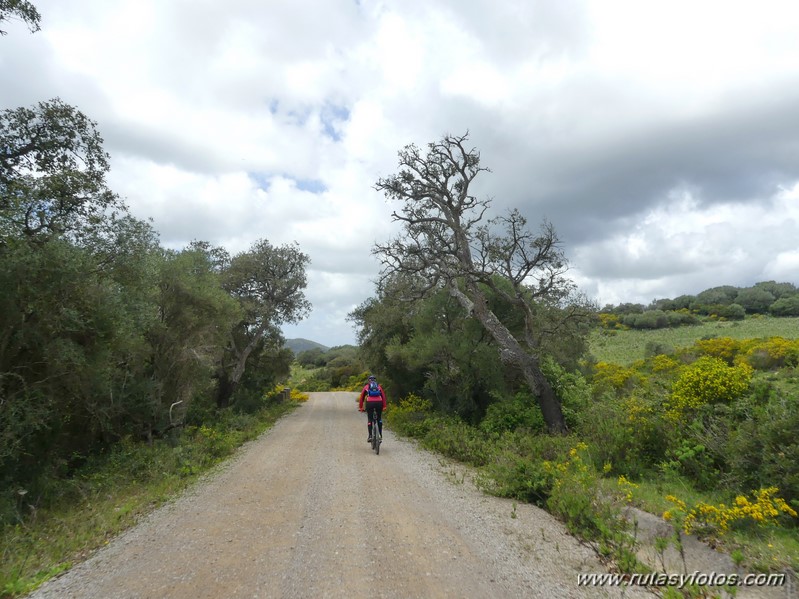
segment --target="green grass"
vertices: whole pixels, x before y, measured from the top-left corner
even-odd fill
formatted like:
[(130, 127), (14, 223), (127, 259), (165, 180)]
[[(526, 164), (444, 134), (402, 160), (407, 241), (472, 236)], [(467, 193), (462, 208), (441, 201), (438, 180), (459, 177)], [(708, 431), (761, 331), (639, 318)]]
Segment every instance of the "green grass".
[(623, 365), (629, 365), (644, 358), (648, 344), (658, 344), (675, 349), (690, 346), (699, 339), (710, 337), (730, 337), (734, 339), (745, 339), (781, 336), (790, 339), (799, 338), (799, 317), (784, 318), (764, 317), (754, 317), (739, 321), (720, 321), (708, 320), (699, 325), (655, 330), (595, 330), (589, 339), (591, 355), (599, 361)]
[(282, 416), (297, 406), (296, 401), (270, 404), (256, 415), (229, 414), (217, 423), (186, 431), (177, 442), (156, 441), (152, 446), (142, 443), (123, 442), (108, 455), (95, 460), (71, 479), (52, 483), (54, 494), (62, 500), (38, 505), (16, 520), (0, 528), (0, 597), (7, 598), (29, 593), (45, 581), (86, 558), (96, 549), (108, 543), (111, 538), (133, 525), (144, 515), (177, 495), (216, 465), (228, 458), (242, 444), (257, 437)]

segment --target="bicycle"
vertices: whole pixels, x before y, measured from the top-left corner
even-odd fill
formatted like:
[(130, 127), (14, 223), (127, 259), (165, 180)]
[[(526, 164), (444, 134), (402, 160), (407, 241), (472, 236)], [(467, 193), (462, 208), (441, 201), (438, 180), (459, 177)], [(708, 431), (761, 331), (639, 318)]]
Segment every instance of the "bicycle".
[(367, 407), (367, 417), (372, 420), (372, 433), (371, 448), (378, 456), (380, 451), (380, 445), (382, 442), (382, 436), (379, 430), (379, 426), (376, 409)]
[(379, 455), (380, 451), (380, 445), (382, 441), (381, 435), (375, 430), (377, 427), (376, 421), (373, 425), (373, 430), (372, 441), (371, 445), (374, 452), (375, 451), (376, 455)]

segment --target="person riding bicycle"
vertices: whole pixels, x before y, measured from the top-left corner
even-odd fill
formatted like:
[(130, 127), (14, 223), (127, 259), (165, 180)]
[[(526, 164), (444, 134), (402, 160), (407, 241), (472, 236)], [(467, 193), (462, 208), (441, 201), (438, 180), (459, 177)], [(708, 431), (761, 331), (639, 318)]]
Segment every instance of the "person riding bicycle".
[(369, 375), (367, 384), (362, 389), (359, 399), (359, 411), (363, 412), (365, 401), (368, 420), (368, 442), (372, 442), (373, 427), (373, 423), (377, 423), (379, 437), (382, 441), (382, 412), (387, 408), (387, 402), (385, 393), (381, 385), (378, 384), (375, 375)]

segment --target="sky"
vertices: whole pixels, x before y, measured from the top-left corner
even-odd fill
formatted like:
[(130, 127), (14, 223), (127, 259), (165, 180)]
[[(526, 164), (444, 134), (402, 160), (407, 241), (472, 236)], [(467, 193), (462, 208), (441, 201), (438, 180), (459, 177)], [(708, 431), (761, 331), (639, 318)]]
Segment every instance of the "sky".
[(553, 223), (570, 263), (569, 277), (599, 306), (677, 297), (720, 285), (749, 286), (765, 279), (799, 284), (799, 4), (792, 0), (387, 0), (32, 0), (42, 16), (41, 31), (31, 34), (22, 23), (4, 23), (8, 34), (0, 39), (0, 110), (59, 97), (96, 121), (112, 161), (109, 182), (138, 218), (151, 219), (164, 247), (180, 249), (196, 238), (240, 253), (264, 237), (274, 245), (296, 243), (310, 258), (306, 296), (314, 308), (306, 320), (283, 328), (286, 338), (303, 337), (331, 347), (356, 342), (356, 330), (346, 315), (374, 294), (380, 268), (371, 247), (399, 231), (390, 214), (395, 207), (373, 188), (376, 181), (398, 171), (397, 152), (409, 143), (422, 147), (446, 134), (466, 134), (489, 171), (474, 181), (475, 195), (490, 199), (492, 217), (517, 207), (535, 230), (543, 220)]

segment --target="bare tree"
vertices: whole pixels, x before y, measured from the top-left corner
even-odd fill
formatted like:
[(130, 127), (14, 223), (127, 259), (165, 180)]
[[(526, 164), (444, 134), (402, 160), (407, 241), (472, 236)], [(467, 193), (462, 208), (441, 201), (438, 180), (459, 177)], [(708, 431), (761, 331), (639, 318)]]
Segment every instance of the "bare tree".
[[(566, 427), (560, 403), (541, 368), (542, 342), (548, 335), (557, 335), (559, 327), (570, 319), (583, 317), (586, 310), (567, 301), (573, 294), (575, 285), (564, 277), (567, 264), (553, 226), (545, 221), (537, 235), (529, 231), (523, 216), (516, 209), (502, 217), (484, 221), (491, 200), (481, 200), (470, 194), (470, 186), (479, 173), (489, 170), (480, 166), (480, 154), (474, 149), (467, 149), (468, 133), (461, 136), (446, 135), (441, 141), (428, 144), (428, 151), (424, 156), (416, 145), (409, 145), (399, 152), (399, 173), (376, 182), (376, 189), (385, 193), (387, 199), (402, 203), (402, 208), (391, 216), (403, 226), (401, 234), (384, 244), (377, 243), (372, 252), (381, 259), (383, 282), (400, 273), (416, 281), (415, 297), (419, 298), (434, 290), (447, 288), (470, 315), (478, 320), (496, 342), (503, 362), (518, 367), (531, 390), (537, 397), (545, 421), (551, 432), (566, 432)], [(515, 336), (488, 307), (488, 289), (523, 312), (525, 325), (523, 333)], [(551, 319), (553, 305), (558, 307), (559, 319)]]

